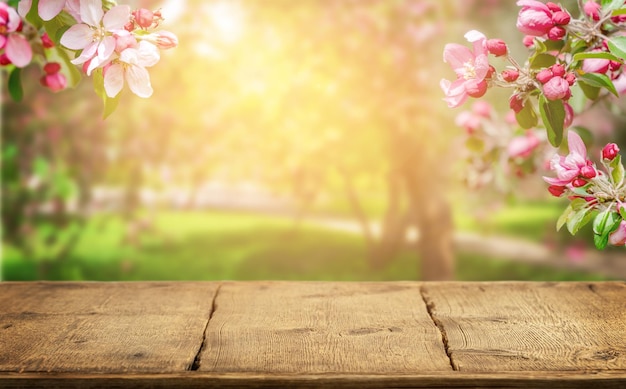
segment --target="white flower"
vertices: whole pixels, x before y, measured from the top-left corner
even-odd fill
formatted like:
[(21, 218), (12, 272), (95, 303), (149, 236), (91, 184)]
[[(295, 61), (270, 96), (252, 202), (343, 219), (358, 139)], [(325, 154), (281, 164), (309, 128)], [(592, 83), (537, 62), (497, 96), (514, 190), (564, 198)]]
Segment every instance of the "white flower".
[(127, 48), (121, 52), (119, 59), (113, 61), (110, 67), (106, 68), (104, 75), (104, 86), (107, 96), (112, 98), (118, 95), (122, 89), (126, 80), (132, 92), (141, 97), (146, 98), (152, 96), (153, 90), (150, 81), (149, 72), (145, 69), (154, 65), (160, 60), (158, 48), (153, 44), (145, 41), (141, 41), (137, 48)]

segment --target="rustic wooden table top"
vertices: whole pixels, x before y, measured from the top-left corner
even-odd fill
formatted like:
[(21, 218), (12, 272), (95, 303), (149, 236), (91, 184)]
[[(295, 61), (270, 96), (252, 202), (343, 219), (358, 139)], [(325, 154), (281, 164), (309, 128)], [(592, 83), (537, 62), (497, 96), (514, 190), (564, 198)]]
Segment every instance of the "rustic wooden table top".
[(445, 283), (393, 282), (369, 283), (300, 282), (259, 282), (13, 283), (0, 283), (0, 387), (218, 387), (267, 386), (312, 387), (326, 385), (336, 387), (551, 387), (599, 387), (626, 388), (626, 282), (575, 283), (540, 283), (518, 282), (478, 283), (453, 282)]

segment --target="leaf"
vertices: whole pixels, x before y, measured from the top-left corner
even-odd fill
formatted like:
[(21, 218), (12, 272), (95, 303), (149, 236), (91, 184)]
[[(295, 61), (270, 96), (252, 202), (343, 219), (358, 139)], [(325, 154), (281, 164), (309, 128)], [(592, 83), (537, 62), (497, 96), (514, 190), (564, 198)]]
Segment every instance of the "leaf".
[(626, 36), (619, 36), (617, 37), (613, 37), (608, 40), (608, 47), (610, 52), (618, 57), (622, 59), (626, 59)]
[(572, 205), (573, 204), (568, 204), (568, 205), (558, 219), (556, 225), (556, 231), (559, 231), (566, 223), (570, 218), (570, 217), (574, 212)]
[(516, 113), (516, 119), (518, 123), (522, 128), (527, 129), (531, 128), (536, 126), (538, 122), (538, 118), (536, 113), (531, 103), (528, 100), (520, 112)]
[(594, 243), (596, 248), (600, 250), (604, 250), (608, 244), (608, 238), (609, 240), (608, 234), (606, 235), (598, 235), (594, 234)]
[(112, 98), (111, 98), (107, 96), (104, 101), (104, 108), (103, 119), (105, 119), (113, 113), (117, 107), (120, 99), (121, 93), (119, 93), (116, 97)]
[(595, 100), (597, 99), (599, 95), (600, 89), (599, 87), (592, 86), (583, 82), (579, 82), (574, 85), (578, 85), (586, 97), (591, 100)]
[(557, 147), (561, 144), (563, 137), (565, 114), (564, 104), (562, 100), (557, 100), (551, 101), (546, 99), (544, 95), (541, 95), (539, 99), (539, 108), (543, 123), (546, 128), (549, 142), (552, 146)]
[[(581, 83), (575, 83), (570, 89), (572, 94), (569, 103), (572, 108), (577, 115), (583, 111), (584, 111), (587, 101), (585, 94), (581, 88)], [(596, 90), (599, 92), (599, 89)]]
[(616, 186), (621, 186), (624, 179), (624, 175), (625, 173), (623, 164), (621, 162), (621, 156), (617, 155), (610, 163), (611, 173), (611, 178), (613, 182)]
[(585, 225), (591, 220), (593, 214), (590, 207), (586, 207), (574, 212), (569, 218), (567, 222), (567, 228), (570, 233), (574, 235)]
[(615, 10), (623, 6), (625, 1), (621, 0), (603, 0), (601, 1), (602, 9), (605, 13), (606, 12)]
[(594, 137), (592, 133), (588, 128), (580, 126), (575, 126), (571, 128), (570, 127), (570, 131), (575, 131), (581, 138), (588, 149), (590, 148), (593, 143), (594, 139)]
[(603, 74), (593, 73), (585, 73), (582, 75), (578, 76), (578, 80), (588, 84), (592, 86), (599, 87), (604, 87), (617, 97), (620, 97), (613, 83), (609, 77)]
[(619, 209), (620, 217), (621, 215), (622, 219), (626, 220), (626, 206), (620, 206)]
[(25, 17), (26, 21), (30, 23), (37, 30), (41, 29), (42, 25), (43, 25), (43, 21), (39, 15), (38, 10), (38, 6), (39, 0), (32, 0), (31, 8)]
[(98, 68), (92, 73), (93, 77), (93, 81), (95, 92), (102, 98), (104, 105), (103, 119), (105, 119), (113, 113), (119, 104), (119, 100), (121, 93), (114, 98), (110, 98), (106, 93), (104, 86), (104, 79), (103, 72), (102, 68)]
[(66, 76), (67, 82), (68, 87), (73, 88), (77, 86), (82, 79), (82, 75), (80, 71), (75, 65), (70, 62), (71, 61), (66, 51), (60, 47), (56, 46), (45, 50), (46, 58), (49, 62), (58, 62), (61, 66), (61, 72)]
[(574, 61), (578, 61), (586, 59), (604, 59), (622, 62), (623, 60), (615, 55), (607, 52), (581, 52), (583, 53), (578, 53), (573, 56)]
[(614, 230), (621, 220), (620, 216), (614, 211), (607, 209), (596, 216), (593, 223), (593, 230), (595, 234), (599, 235), (603, 235), (608, 234)]
[(12, 99), (17, 102), (21, 101), (23, 97), (23, 90), (21, 82), (21, 68), (14, 68), (11, 72), (9, 77), (8, 84), (9, 93)]
[(611, 15), (612, 16), (617, 16), (626, 14), (626, 8), (620, 8), (622, 9), (617, 9), (612, 12)]
[(530, 59), (530, 67), (533, 69), (539, 69), (549, 67), (555, 64), (556, 62), (556, 57), (552, 55), (548, 54), (538, 54), (536, 55)]

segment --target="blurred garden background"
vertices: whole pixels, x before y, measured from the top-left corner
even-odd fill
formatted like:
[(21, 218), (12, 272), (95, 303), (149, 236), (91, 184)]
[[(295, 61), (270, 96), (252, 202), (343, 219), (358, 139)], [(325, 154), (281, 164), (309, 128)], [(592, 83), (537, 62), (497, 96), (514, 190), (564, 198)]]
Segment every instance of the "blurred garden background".
[[(164, 28), (178, 34), (180, 46), (164, 54), (160, 63), (150, 71), (155, 94), (145, 101), (125, 91), (117, 111), (103, 121), (101, 102), (86, 78), (76, 89), (54, 94), (39, 85), (40, 69), (26, 68), (24, 101), (17, 103), (2, 95), (2, 280), (242, 280), (265, 279), (308, 280), (597, 280), (626, 278), (626, 255), (623, 250), (595, 251), (589, 232), (573, 238), (566, 231), (556, 232), (555, 224), (566, 203), (549, 195), (539, 173), (503, 170), (503, 179), (515, 178), (505, 191), (486, 185), (470, 185), (463, 132), (454, 122), (460, 111), (446, 108), (438, 80), (452, 76), (441, 57), (446, 42), (464, 43), (463, 34), (471, 28), (516, 43), (523, 53), (522, 36), (514, 28), (518, 7), (509, 0), (171, 0), (167, 1), (123, 1), (134, 7), (163, 8)], [(596, 138), (625, 142), (621, 118), (604, 113), (592, 117)], [(507, 99), (495, 94), (491, 98), (496, 111), (508, 110)]]

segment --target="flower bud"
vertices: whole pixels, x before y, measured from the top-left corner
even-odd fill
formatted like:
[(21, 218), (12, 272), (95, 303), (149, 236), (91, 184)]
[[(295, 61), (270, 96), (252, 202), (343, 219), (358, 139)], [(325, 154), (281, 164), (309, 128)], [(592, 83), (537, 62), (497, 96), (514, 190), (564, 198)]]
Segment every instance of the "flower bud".
[(496, 71), (495, 67), (494, 67), (491, 65), (490, 64), (487, 73), (485, 77), (486, 79), (490, 79), (492, 78)]
[(51, 91), (56, 92), (60, 91), (66, 88), (67, 84), (67, 81), (65, 77), (62, 73), (56, 73), (52, 74), (47, 74), (41, 77), (40, 81), (42, 85), (50, 89)]
[(596, 177), (597, 173), (594, 167), (592, 166), (583, 166), (580, 171), (581, 172), (581, 176), (587, 179), (591, 179), (595, 177)]
[(559, 12), (555, 12), (552, 16), (552, 21), (557, 25), (565, 25), (569, 24), (571, 20), (571, 16), (567, 13), (563, 11), (557, 11)]
[(530, 48), (534, 46), (534, 38), (536, 37), (529, 35), (525, 35), (522, 41), (525, 47)]
[(132, 12), (136, 24), (143, 28), (149, 28), (153, 23), (154, 16), (153, 12), (149, 10), (144, 8), (140, 8)]
[(567, 73), (564, 78), (568, 83), (571, 86), (575, 83), (576, 79), (576, 77), (574, 73), (570, 72), (571, 73)]
[(563, 11), (562, 10), (562, 9), (559, 5), (554, 3), (555, 2), (547, 2), (546, 5), (550, 10), (551, 11), (555, 13)]
[(552, 101), (562, 99), (568, 99), (571, 95), (570, 86), (566, 80), (560, 77), (553, 77), (544, 85), (543, 90), (544, 95), (547, 99)]
[(156, 34), (158, 35), (157, 39), (156, 44), (159, 49), (167, 49), (176, 47), (178, 44), (178, 39), (176, 35), (168, 31), (161, 31)]
[(550, 69), (555, 77), (562, 77), (564, 76), (566, 72), (565, 67), (561, 64), (558, 63), (551, 66)]
[(479, 98), (483, 96), (486, 92), (488, 87), (487, 82), (484, 80), (480, 82), (472, 85), (466, 86), (466, 91), (468, 95), (475, 98)]
[(552, 70), (548, 68), (544, 69), (542, 69), (538, 74), (537, 72), (536, 78), (541, 84), (545, 84), (549, 81), (554, 77)]
[(555, 185), (551, 185), (548, 187), (548, 191), (554, 196), (557, 197), (561, 197), (564, 193), (566, 191), (566, 187), (562, 186)]
[(513, 82), (517, 80), (519, 76), (519, 72), (517, 70), (511, 69), (505, 69), (501, 74), (503, 79), (508, 82)]
[(12, 64), (11, 60), (10, 60), (6, 54), (7, 53), (4, 53), (0, 54), (0, 65), (3, 66), (9, 65)]
[(574, 118), (574, 113), (573, 109), (571, 105), (565, 102), (564, 104), (565, 114), (564, 123), (564, 127), (565, 129), (571, 126)]
[[(584, 59), (582, 65), (582, 70), (586, 73), (597, 73), (604, 74), (608, 72), (610, 65), (610, 61), (606, 59), (596, 58), (589, 59)], [(595, 52), (600, 52), (599, 50)]]
[(584, 179), (580, 178), (577, 178), (572, 181), (572, 186), (575, 187), (582, 187), (586, 185), (587, 183), (588, 182)]
[(609, 235), (609, 242), (611, 245), (618, 246), (622, 246), (626, 245), (626, 220), (622, 220), (620, 224), (616, 230)]
[(601, 5), (592, 0), (588, 1), (584, 4), (583, 9), (584, 13), (591, 18), (596, 21), (599, 21), (600, 17), (600, 15)]
[(610, 61), (609, 64), (609, 69), (612, 71), (616, 71), (620, 69), (622, 65), (622, 63), (617, 61)]
[(55, 46), (54, 42), (52, 41), (47, 33), (48, 32), (44, 32), (41, 37), (43, 47), (46, 48), (51, 48)]
[(54, 74), (59, 72), (61, 68), (60, 64), (55, 62), (49, 62), (44, 65), (43, 69), (46, 74)]
[(608, 143), (602, 150), (602, 158), (606, 160), (612, 160), (618, 156), (620, 150), (616, 143)]
[(508, 53), (508, 49), (506, 44), (503, 40), (499, 39), (489, 39), (486, 43), (487, 48), (489, 52), (490, 53), (498, 57), (506, 55)]
[(516, 113), (519, 113), (524, 107), (524, 101), (520, 95), (519, 94), (515, 94), (513, 95), (512, 95), (509, 101), (509, 105), (512, 110)]
[(548, 39), (555, 41), (561, 40), (566, 35), (566, 31), (563, 27), (559, 26), (556, 26), (551, 28), (548, 32)]

